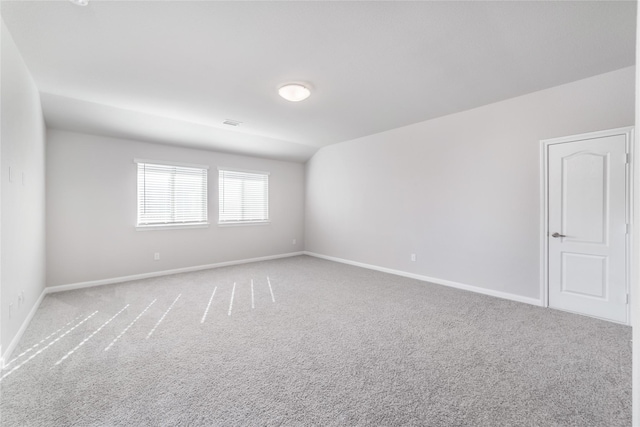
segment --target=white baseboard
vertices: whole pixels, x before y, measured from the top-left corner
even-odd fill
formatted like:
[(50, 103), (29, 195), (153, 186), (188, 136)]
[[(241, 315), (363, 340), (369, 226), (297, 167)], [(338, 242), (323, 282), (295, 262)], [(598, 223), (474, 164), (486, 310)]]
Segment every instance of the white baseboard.
[(46, 294), (72, 290), (130, 281), (163, 276), (181, 273), (197, 271), (222, 267), (270, 260), (291, 257), (305, 254), (301, 251), (291, 253), (281, 254), (241, 260), (229, 261), (211, 264), (174, 269), (155, 272), (145, 273), (127, 276), (76, 283), (53, 286), (46, 287)]
[(383, 272), (409, 278), (464, 290), (496, 297), (537, 306), (543, 306), (542, 300), (499, 291), (492, 290), (475, 286), (447, 280), (435, 278), (403, 271), (378, 266), (349, 260), (320, 254), (307, 251), (304, 254), (314, 257), (364, 268)]
[(37, 311), (44, 298), (47, 293), (47, 287), (42, 292), (25, 319), (22, 324), (20, 328), (8, 346), (5, 352), (0, 360), (0, 367), (4, 368), (5, 364), (5, 361), (9, 361), (10, 356), (22, 337), (27, 327)]

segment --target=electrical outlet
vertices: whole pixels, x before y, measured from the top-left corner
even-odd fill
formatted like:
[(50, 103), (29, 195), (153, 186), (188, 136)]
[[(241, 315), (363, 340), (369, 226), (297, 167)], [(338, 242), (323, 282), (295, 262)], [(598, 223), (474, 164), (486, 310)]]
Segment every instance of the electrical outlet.
[(160, 260), (160, 253), (154, 253), (154, 260)]
[(297, 240), (295, 239), (292, 240), (292, 245), (295, 245), (297, 242)]
[(416, 261), (416, 254), (411, 254), (411, 261), (414, 262)]

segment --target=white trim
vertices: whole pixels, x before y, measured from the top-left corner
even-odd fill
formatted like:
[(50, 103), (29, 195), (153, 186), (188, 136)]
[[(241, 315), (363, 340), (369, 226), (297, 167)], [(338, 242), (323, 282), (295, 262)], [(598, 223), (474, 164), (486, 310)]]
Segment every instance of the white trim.
[(637, 233), (637, 211), (636, 206), (637, 201), (634, 193), (635, 189), (635, 180), (637, 177), (635, 169), (637, 163), (635, 159), (636, 155), (635, 134), (635, 127), (628, 127), (629, 131), (627, 139), (627, 150), (630, 156), (627, 168), (627, 182), (628, 186), (627, 191), (628, 202), (627, 211), (627, 222), (630, 226), (627, 236), (627, 325), (633, 325), (634, 313), (632, 305), (632, 298), (633, 292), (637, 278), (636, 273), (636, 267), (634, 264), (634, 258), (636, 253)]
[(134, 163), (139, 164), (141, 163), (146, 164), (152, 164), (168, 166), (185, 167), (189, 168), (204, 169), (208, 170), (210, 167), (207, 165), (196, 164), (176, 162), (170, 161), (155, 160), (147, 159), (134, 158)]
[(538, 260), (540, 268), (540, 300), (543, 307), (549, 307), (549, 289), (547, 286), (548, 277), (547, 276), (547, 238), (549, 219), (547, 216), (547, 195), (548, 191), (547, 182), (547, 145), (542, 141), (540, 141), (540, 156), (539, 160), (540, 164), (540, 216), (540, 259)]
[(142, 225), (138, 225), (135, 227), (136, 231), (151, 231), (158, 230), (181, 229), (206, 228), (208, 228), (210, 224), (208, 221), (204, 223), (178, 223), (160, 224)]
[(623, 127), (599, 131), (585, 133), (573, 135), (569, 135), (561, 137), (540, 140), (541, 143), (546, 144), (552, 144), (572, 142), (579, 140), (595, 139), (608, 136), (623, 135), (627, 135), (634, 130), (634, 126), (626, 126), (628, 127)]
[(48, 292), (46, 287), (42, 292), (25, 319), (22, 324), (20, 328), (8, 346), (5, 353), (2, 356), (0, 367), (4, 367), (4, 362), (10, 359), (11, 354), (21, 339), (24, 333), (30, 322), (33, 318), (44, 298)]
[[(548, 139), (540, 140), (540, 261), (540, 293), (542, 297), (542, 303), (545, 308), (549, 306), (548, 288), (549, 284), (548, 275), (548, 158), (548, 149), (550, 145), (566, 143), (617, 135), (624, 135), (626, 140), (626, 149), (630, 156), (630, 163), (627, 169), (626, 210), (627, 220), (631, 226), (632, 234), (627, 235), (626, 249), (627, 279), (626, 287), (627, 293), (631, 295), (632, 283), (636, 283), (635, 272), (632, 266), (633, 262), (634, 246), (638, 234), (634, 226), (637, 214), (634, 209), (634, 181), (635, 155), (634, 126), (618, 128)], [(622, 323), (630, 326), (632, 315), (630, 301), (627, 305), (626, 321)]]
[(247, 259), (223, 262), (211, 264), (174, 269), (112, 278), (54, 286), (50, 286), (46, 288), (47, 294), (52, 293), (99, 286), (143, 279), (189, 272), (197, 271), (235, 265), (257, 262), (303, 255), (304, 251), (288, 253)]
[(268, 220), (265, 220), (261, 221), (236, 221), (218, 222), (217, 226), (222, 227), (245, 226), (256, 225), (270, 225), (272, 221)]
[(548, 307), (548, 287), (547, 262), (548, 258), (547, 254), (548, 250), (547, 244), (548, 224), (548, 211), (547, 202), (548, 188), (547, 177), (548, 173), (547, 160), (547, 145), (544, 141), (540, 141), (540, 155), (539, 159), (540, 165), (540, 190), (539, 194), (540, 200), (540, 247), (540, 294), (543, 307)]
[[(638, 316), (640, 305), (640, 286), (639, 282), (640, 278), (639, 273), (640, 264), (638, 256), (640, 252), (639, 248), (640, 244), (640, 222), (637, 221), (640, 217), (640, 193), (639, 195), (640, 185), (635, 185), (632, 191), (633, 206), (632, 219), (636, 225), (632, 227), (632, 236), (633, 240), (632, 244), (633, 252), (632, 261), (630, 297), (631, 301), (632, 349), (632, 394), (631, 398), (632, 406), (632, 425), (636, 426), (640, 425), (640, 316)], [(640, 126), (640, 67), (636, 67), (635, 72), (635, 124)], [(640, 162), (636, 162), (633, 156), (631, 160), (633, 167), (634, 180), (640, 178)], [(640, 57), (640, 31), (636, 31), (636, 63)], [(640, 27), (640, 8), (637, 8), (636, 21), (636, 27)], [(635, 151), (640, 154), (640, 149)]]
[(378, 266), (349, 260), (320, 254), (312, 252), (305, 251), (304, 254), (314, 257), (373, 270), (432, 283), (491, 296), (537, 306), (542, 306), (542, 301), (539, 299), (522, 296), (505, 292), (488, 289), (466, 284), (407, 272)]
[(233, 172), (248, 173), (255, 174), (266, 175), (270, 176), (270, 172), (264, 171), (249, 170), (243, 169), (234, 168), (220, 167), (219, 165), (218, 169), (217, 167), (218, 171), (228, 171)]

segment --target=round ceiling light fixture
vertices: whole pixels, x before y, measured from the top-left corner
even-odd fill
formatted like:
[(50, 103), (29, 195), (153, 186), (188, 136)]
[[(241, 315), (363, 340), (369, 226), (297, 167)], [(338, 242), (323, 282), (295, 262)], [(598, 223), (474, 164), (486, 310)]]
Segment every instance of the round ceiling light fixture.
[(306, 86), (302, 84), (298, 83), (290, 83), (280, 87), (278, 90), (279, 95), (285, 99), (292, 102), (298, 102), (306, 99), (311, 95), (310, 89)]
[(79, 6), (84, 6), (88, 5), (89, 1), (87, 0), (68, 0), (72, 3)]

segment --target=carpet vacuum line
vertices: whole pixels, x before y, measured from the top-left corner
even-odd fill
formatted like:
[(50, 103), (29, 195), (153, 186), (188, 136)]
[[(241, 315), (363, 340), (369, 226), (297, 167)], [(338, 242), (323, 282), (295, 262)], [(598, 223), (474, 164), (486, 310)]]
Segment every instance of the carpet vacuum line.
[(104, 350), (104, 351), (108, 351), (127, 331), (153, 304), (157, 301), (157, 298), (156, 298), (124, 329)]
[(32, 355), (27, 359), (2, 376), (0, 380), (1, 381), (6, 377), (18, 369), (38, 355), (65, 336), (99, 312), (95, 311), (73, 327), (60, 336), (38, 351)]
[(63, 361), (76, 351), (90, 339), (95, 335), (114, 319), (128, 307), (130, 306), (128, 304), (124, 307), (96, 330), (92, 334), (87, 337), (78, 345), (59, 360), (54, 364), (57, 365)]
[(268, 286), (269, 284), (269, 289), (271, 294), (272, 302), (275, 303), (275, 300), (272, 288), (269, 277), (267, 275)]
[(36, 348), (40, 345), (72, 323), (78, 320), (78, 319), (83, 316), (79, 316), (69, 322), (54, 332), (50, 334), (39, 342), (34, 345), (17, 356), (7, 363), (5, 365), (3, 369), (7, 369), (9, 365), (10, 365), (18, 359), (23, 356), (27, 354), (31, 351)]
[(153, 334), (156, 329), (160, 324), (178, 300), (180, 298), (181, 294), (179, 294), (173, 302), (165, 312), (156, 324), (148, 334), (145, 339), (147, 339)]
[(232, 292), (229, 308), (228, 313), (229, 317), (231, 315), (233, 302), (235, 292), (236, 282), (234, 282)]
[(205, 311), (201, 320), (201, 324), (204, 323), (212, 301), (215, 295), (217, 289), (217, 285), (214, 289), (207, 306)]
[(253, 309), (255, 308), (254, 301), (254, 282), (252, 278), (251, 281), (251, 308)]

